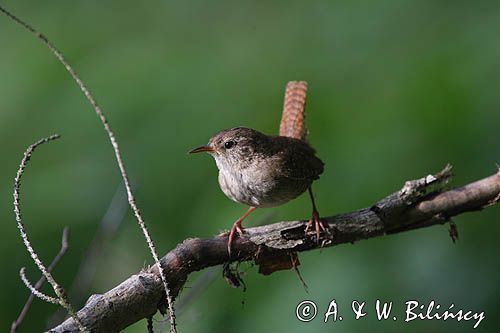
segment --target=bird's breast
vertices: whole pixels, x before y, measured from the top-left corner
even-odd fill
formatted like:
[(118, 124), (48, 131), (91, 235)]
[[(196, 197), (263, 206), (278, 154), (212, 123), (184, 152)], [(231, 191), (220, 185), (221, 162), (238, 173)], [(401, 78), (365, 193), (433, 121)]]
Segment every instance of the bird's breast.
[(233, 201), (256, 207), (271, 207), (283, 204), (295, 198), (305, 191), (312, 181), (308, 181), (287, 179), (278, 177), (272, 172), (266, 172), (265, 169), (245, 169), (236, 171), (234, 170), (219, 170), (219, 184), (224, 194)]
[(260, 203), (259, 197), (255, 190), (253, 190), (253, 182), (248, 179), (247, 175), (241, 172), (234, 172), (222, 170), (219, 170), (219, 176), (218, 178), (220, 187), (223, 192), (227, 197), (236, 202), (242, 203), (250, 206), (254, 206), (258, 207)]

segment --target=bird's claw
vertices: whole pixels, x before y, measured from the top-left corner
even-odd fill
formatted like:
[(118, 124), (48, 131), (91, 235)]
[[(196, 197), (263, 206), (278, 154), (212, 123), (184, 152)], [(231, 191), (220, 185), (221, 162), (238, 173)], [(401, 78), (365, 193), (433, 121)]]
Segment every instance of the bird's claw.
[[(325, 225), (321, 220), (317, 211), (315, 210), (314, 210), (311, 218), (308, 222), (306, 226), (305, 231), (306, 233), (314, 226), (316, 233), (316, 241), (319, 246), (320, 243), (320, 235), (322, 231), (326, 233), (329, 233), (328, 226)], [(323, 241), (322, 246), (324, 243)]]
[(244, 230), (241, 226), (241, 221), (238, 221), (234, 223), (229, 233), (228, 239), (228, 243), (227, 248), (228, 246), (228, 252), (230, 258), (231, 256), (231, 249), (232, 243), (235, 237), (236, 233), (240, 236), (242, 236), (244, 232)]

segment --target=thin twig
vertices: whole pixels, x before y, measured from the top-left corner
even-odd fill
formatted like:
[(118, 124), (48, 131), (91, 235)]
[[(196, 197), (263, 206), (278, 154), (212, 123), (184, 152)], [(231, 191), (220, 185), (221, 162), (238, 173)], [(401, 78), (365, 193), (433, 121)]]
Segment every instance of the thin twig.
[[(61, 245), (60, 251), (58, 253), (54, 258), (51, 263), (47, 268), (47, 271), (52, 272), (55, 267), (65, 254), (69, 247), (69, 227), (65, 227), (62, 234)], [(35, 297), (33, 293), (29, 296), (17, 319), (12, 323), (11, 328), (11, 333), (15, 333), (23, 321), (27, 314)], [(46, 279), (44, 275), (42, 274), (41, 278), (37, 281), (34, 287), (35, 290), (39, 290), (42, 286)]]
[[(20, 164), (15, 178), (13, 195), (14, 199), (14, 210), (19, 230), (24, 243), (33, 260), (39, 269), (51, 285), (59, 300), (59, 304), (66, 309), (68, 313), (76, 322), (80, 331), (85, 332), (87, 331), (76, 314), (68, 300), (63, 289), (55, 280), (51, 274), (42, 262), (32, 246), (27, 234), (25, 231), (25, 227), (22, 221), (22, 217), (20, 205), (20, 190), (21, 178), (34, 150), (40, 145), (59, 138), (61, 138), (57, 134), (41, 139), (28, 147)], [(34, 296), (40, 296), (36, 292)], [(26, 283), (27, 281), (22, 280)]]
[(0, 11), (22, 26), (33, 34), (43, 42), (66, 69), (77, 84), (89, 102), (100, 119), (108, 136), (114, 151), (118, 166), (120, 170), (126, 188), (129, 203), (146, 240), (149, 249), (154, 259), (155, 263), (160, 269), (160, 276), (165, 290), (171, 326), (171, 332), (176, 333), (176, 323), (173, 302), (168, 286), (166, 277), (153, 242), (139, 209), (136, 204), (134, 195), (133, 195), (129, 180), (121, 155), (118, 143), (106, 117), (88, 88), (80, 78), (75, 71), (65, 59), (62, 53), (49, 41), (47, 37), (19, 18), (0, 6)]
[(299, 263), (296, 253), (292, 253), (294, 254), (290, 254), (290, 259), (292, 263), (292, 265), (306, 293), (310, 292), (307, 284), (303, 278), (298, 267)]
[(59, 299), (49, 296), (41, 292), (31, 284), (31, 283), (27, 278), (25, 274), (25, 267), (22, 267), (19, 272), (20, 276), (21, 279), (27, 288), (31, 291), (31, 295), (33, 295), (49, 303), (52, 303), (58, 305), (62, 305)]

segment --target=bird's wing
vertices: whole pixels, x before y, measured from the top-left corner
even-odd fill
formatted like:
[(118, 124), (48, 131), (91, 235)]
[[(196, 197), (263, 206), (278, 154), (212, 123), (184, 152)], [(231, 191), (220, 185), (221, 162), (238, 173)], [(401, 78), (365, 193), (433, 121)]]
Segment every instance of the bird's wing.
[(315, 154), (315, 150), (305, 142), (300, 141), (295, 141), (293, 144), (289, 144), (287, 148), (281, 152), (281, 161), (283, 162), (281, 165), (281, 173), (288, 178), (295, 179), (305, 179), (314, 180), (318, 179), (321, 174), (324, 170), (324, 164)]
[(307, 82), (303, 81), (289, 81), (286, 87), (282, 117), (280, 127), (279, 135), (304, 140), (306, 135), (304, 120), (304, 116), (307, 88)]

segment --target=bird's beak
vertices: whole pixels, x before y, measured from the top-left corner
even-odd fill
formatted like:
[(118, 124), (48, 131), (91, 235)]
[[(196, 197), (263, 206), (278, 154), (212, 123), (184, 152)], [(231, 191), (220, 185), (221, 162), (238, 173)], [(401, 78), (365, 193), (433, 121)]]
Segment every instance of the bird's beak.
[(198, 147), (189, 151), (190, 154), (204, 152), (214, 152), (214, 149), (212, 147), (208, 146), (201, 146), (199, 147)]

